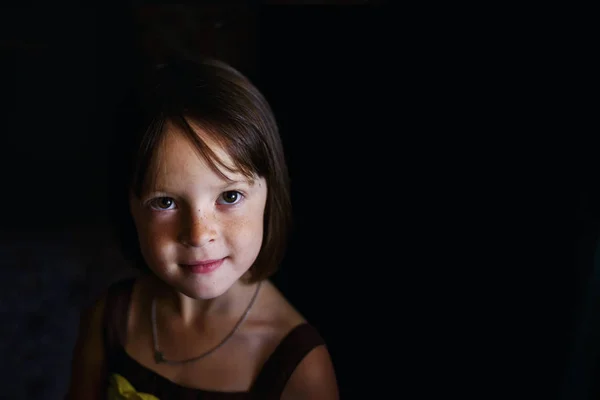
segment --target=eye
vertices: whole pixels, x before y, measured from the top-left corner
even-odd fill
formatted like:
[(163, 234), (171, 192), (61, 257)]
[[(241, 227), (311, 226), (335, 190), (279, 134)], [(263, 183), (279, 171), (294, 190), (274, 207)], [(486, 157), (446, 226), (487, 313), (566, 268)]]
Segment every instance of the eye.
[(174, 206), (174, 201), (172, 198), (168, 197), (157, 197), (159, 198), (152, 199), (149, 203), (150, 207), (157, 210), (167, 210)]
[(224, 204), (231, 205), (235, 204), (239, 202), (243, 196), (240, 192), (236, 191), (227, 191), (223, 193), (222, 193), (219, 199), (219, 204)]

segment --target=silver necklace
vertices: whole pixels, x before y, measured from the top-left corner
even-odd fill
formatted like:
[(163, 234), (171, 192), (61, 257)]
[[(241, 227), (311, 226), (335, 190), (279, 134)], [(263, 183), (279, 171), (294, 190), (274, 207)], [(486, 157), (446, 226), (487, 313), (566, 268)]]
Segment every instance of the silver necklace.
[(152, 329), (154, 349), (154, 357), (157, 364), (161, 363), (173, 365), (179, 365), (189, 363), (204, 358), (218, 349), (229, 340), (245, 320), (257, 297), (261, 284), (259, 281), (255, 292), (243, 314), (230, 332), (225, 336), (223, 340), (214, 347), (196, 357), (182, 360), (170, 360), (165, 358), (163, 353), (160, 351), (158, 343), (158, 336), (156, 318), (156, 298), (153, 298), (152, 302), (151, 311)]

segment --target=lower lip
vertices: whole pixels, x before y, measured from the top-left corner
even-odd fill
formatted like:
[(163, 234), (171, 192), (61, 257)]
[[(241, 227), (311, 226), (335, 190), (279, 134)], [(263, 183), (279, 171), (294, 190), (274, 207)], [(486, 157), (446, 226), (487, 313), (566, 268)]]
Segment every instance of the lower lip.
[(211, 272), (215, 270), (219, 267), (221, 266), (224, 261), (224, 259), (220, 259), (220, 260), (205, 264), (191, 265), (185, 265), (184, 267), (188, 270), (193, 273), (202, 274), (206, 274)]

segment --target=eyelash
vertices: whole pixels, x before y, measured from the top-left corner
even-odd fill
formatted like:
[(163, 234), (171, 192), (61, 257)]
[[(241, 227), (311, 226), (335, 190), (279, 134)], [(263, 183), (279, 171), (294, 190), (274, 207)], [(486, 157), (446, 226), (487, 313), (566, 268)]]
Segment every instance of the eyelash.
[[(174, 209), (170, 208), (164, 208), (156, 207), (155, 204), (158, 201), (166, 199), (170, 200), (174, 204), (175, 202), (173, 198), (166, 196), (160, 196), (151, 199), (145, 202), (145, 205), (149, 207), (152, 211), (170, 211)], [(217, 199), (217, 203), (220, 205), (229, 206), (231, 207), (236, 206), (245, 199), (245, 195), (241, 191), (235, 190), (229, 190), (224, 192), (219, 195), (219, 199), (221, 199), (223, 195), (231, 193), (237, 193), (238, 199), (233, 203), (229, 203), (219, 204)]]

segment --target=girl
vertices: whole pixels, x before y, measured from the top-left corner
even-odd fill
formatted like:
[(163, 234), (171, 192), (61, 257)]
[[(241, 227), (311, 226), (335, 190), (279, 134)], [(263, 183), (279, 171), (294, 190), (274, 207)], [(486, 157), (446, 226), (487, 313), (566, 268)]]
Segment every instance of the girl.
[(269, 281), (281, 260), (290, 217), (290, 205), (287, 170), (276, 123), (266, 100), (247, 78), (228, 65), (214, 60), (172, 62), (158, 67), (145, 77), (139, 97), (123, 112), (111, 159), (111, 216), (126, 258), (146, 272), (136, 278), (118, 282), (82, 316), (80, 333), (74, 353), (69, 399), (297, 399), (338, 399), (338, 389), (330, 356), (322, 338)]

